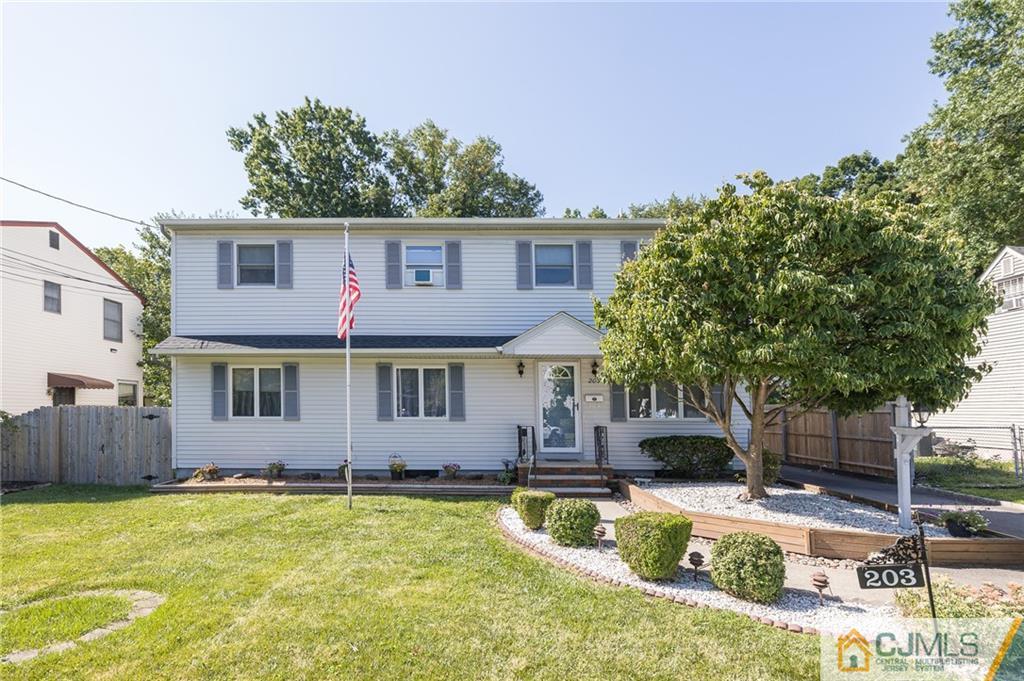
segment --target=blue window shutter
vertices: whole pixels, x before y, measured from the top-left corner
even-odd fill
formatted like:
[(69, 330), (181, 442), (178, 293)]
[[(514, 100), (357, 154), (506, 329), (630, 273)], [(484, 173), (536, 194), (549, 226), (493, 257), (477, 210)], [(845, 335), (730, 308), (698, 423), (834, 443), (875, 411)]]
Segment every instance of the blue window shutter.
[(635, 259), (637, 253), (638, 245), (638, 241), (621, 241), (620, 246), (621, 254), (621, 258), (620, 262), (623, 263)]
[(448, 366), (448, 380), (449, 400), (448, 409), (450, 421), (466, 421), (465, 408), (465, 386), (464, 365), (461, 363), (450, 363)]
[(296, 363), (283, 363), (283, 420), (297, 421), (300, 419), (299, 400), (299, 365)]
[(217, 241), (217, 287), (221, 289), (230, 289), (234, 287), (234, 245), (233, 241)]
[(293, 288), (293, 242), (289, 240), (282, 240), (277, 242), (276, 256), (277, 260), (276, 267), (276, 288), (287, 289)]
[(401, 241), (385, 241), (385, 284), (387, 289), (399, 289), (403, 287), (402, 264)]
[(227, 420), (228, 416), (228, 389), (227, 363), (212, 363), (211, 401), (212, 405), (211, 412), (211, 416), (212, 420), (219, 421)]
[(461, 241), (445, 241), (445, 263), (446, 267), (445, 278), (445, 284), (447, 289), (462, 289), (462, 266)]
[(377, 421), (389, 421), (393, 420), (392, 381), (392, 365), (389, 363), (380, 363), (376, 365), (377, 379)]
[(593, 289), (593, 276), (592, 245), (592, 241), (576, 241), (576, 280), (578, 289)]
[(626, 421), (626, 398), (625, 389), (623, 385), (613, 383), (611, 386), (611, 398), (610, 402), (611, 408), (610, 421)]
[(532, 245), (532, 241), (516, 241), (516, 273), (517, 289), (524, 290), (533, 289)]

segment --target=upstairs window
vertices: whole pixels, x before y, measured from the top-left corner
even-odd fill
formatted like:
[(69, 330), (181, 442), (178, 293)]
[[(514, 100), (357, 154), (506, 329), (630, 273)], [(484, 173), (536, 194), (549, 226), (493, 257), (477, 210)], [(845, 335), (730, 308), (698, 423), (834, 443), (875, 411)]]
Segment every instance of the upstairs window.
[(59, 232), (51, 230), (49, 233), (49, 245), (51, 248), (59, 250), (60, 248), (60, 236)]
[(61, 314), (61, 285), (52, 282), (44, 281), (44, 311)]
[(439, 245), (405, 245), (405, 260), (404, 283), (405, 287), (422, 286), (444, 286), (444, 261), (443, 246)]
[(401, 418), (445, 418), (447, 414), (447, 370), (443, 367), (398, 367), (396, 371), (396, 384), (397, 416)]
[(122, 303), (105, 299), (103, 301), (103, 336), (105, 340), (118, 342), (122, 342), (123, 338), (122, 309)]
[(275, 285), (276, 281), (275, 272), (275, 258), (276, 250), (274, 244), (247, 245), (239, 244), (237, 248), (237, 284), (242, 285)]
[(534, 270), (535, 286), (575, 286), (573, 244), (536, 244), (534, 248)]

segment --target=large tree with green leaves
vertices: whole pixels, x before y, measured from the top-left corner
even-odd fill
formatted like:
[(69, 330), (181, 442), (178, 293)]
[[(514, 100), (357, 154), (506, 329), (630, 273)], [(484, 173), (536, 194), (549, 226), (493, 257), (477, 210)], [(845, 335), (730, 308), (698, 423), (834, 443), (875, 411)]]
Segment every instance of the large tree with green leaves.
[(522, 178), (505, 170), (501, 146), (491, 138), (479, 137), (468, 145), (450, 135), (447, 131), (429, 120), (404, 134), (394, 130), (384, 135), (384, 144), (389, 156), (389, 167), (395, 179), (397, 196), (406, 209), (421, 217), (534, 217), (543, 215), (543, 196), (534, 185)]
[(385, 152), (380, 139), (367, 128), (365, 119), (348, 108), (327, 106), (318, 100), (306, 98), (304, 104), (289, 111), (278, 111), (272, 123), (264, 113), (259, 113), (243, 128), (230, 128), (227, 132), (229, 143), (234, 150), (242, 153), (250, 187), (240, 204), (255, 215), (282, 217), (334, 217), (391, 216), (403, 214), (387, 169)]
[(171, 404), (170, 378), (171, 374), (169, 357), (149, 354), (152, 348), (170, 335), (170, 239), (160, 228), (146, 225), (138, 228), (138, 239), (133, 250), (122, 245), (96, 248), (94, 252), (105, 263), (113, 269), (144, 297), (146, 302), (140, 320), (143, 353), (139, 363), (143, 370), (144, 395), (156, 405), (167, 406)]
[(933, 38), (934, 55), (930, 62), (931, 71), (944, 79), (949, 100), (933, 108), (929, 121), (910, 134), (902, 168), (913, 191), (921, 196), (936, 231), (956, 235), (968, 265), (976, 271), (983, 269), (1002, 245), (1024, 243), (1024, 4), (1018, 0), (967, 0), (952, 4), (949, 12), (956, 21), (955, 27)]
[(430, 120), (403, 134), (393, 130), (379, 136), (370, 131), (364, 118), (348, 108), (329, 106), (308, 97), (302, 106), (275, 114), (273, 122), (260, 112), (243, 128), (230, 128), (226, 134), (233, 149), (242, 153), (250, 187), (240, 204), (255, 215), (286, 217), (381, 217), (417, 215), (427, 217), (530, 217), (543, 215), (543, 196), (533, 184), (505, 169), (501, 145), (489, 137), (479, 137), (467, 145)]
[[(667, 224), (618, 275), (616, 288), (606, 303), (595, 302), (595, 321), (608, 332), (602, 342), (605, 378), (631, 387), (666, 380), (683, 386), (686, 399), (723, 430), (728, 445), (747, 467), (747, 497), (764, 498), (762, 456), (765, 427), (803, 409), (826, 407), (847, 414), (865, 410), (901, 395), (942, 408), (959, 400), (983, 373), (966, 362), (980, 351), (979, 334), (995, 304), (991, 292), (958, 266), (948, 243), (925, 236), (916, 208), (885, 193), (874, 201), (824, 196), (791, 183), (774, 184), (762, 173), (743, 177), (752, 193), (740, 194), (733, 185), (725, 185), (716, 197), (672, 214)], [(750, 442), (743, 446), (748, 424), (734, 421), (734, 404), (749, 420)], [(724, 403), (721, 409), (711, 398), (715, 384), (723, 387)]]

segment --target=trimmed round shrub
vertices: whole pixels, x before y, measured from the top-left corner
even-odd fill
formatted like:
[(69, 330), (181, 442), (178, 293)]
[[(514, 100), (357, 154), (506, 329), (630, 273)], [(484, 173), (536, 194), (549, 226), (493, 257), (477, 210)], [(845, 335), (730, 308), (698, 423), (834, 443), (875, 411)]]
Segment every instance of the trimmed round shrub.
[(692, 528), (692, 521), (680, 514), (649, 512), (640, 512), (615, 519), (615, 536), (620, 556), (633, 572), (645, 579), (652, 580), (670, 579), (674, 577), (679, 563), (687, 547)]
[(557, 499), (548, 506), (545, 518), (545, 524), (550, 535), (557, 544), (576, 547), (589, 546), (596, 543), (593, 533), (600, 520), (600, 514), (594, 502), (586, 499)]
[(513, 508), (518, 511), (517, 503), (517, 499), (519, 495), (525, 492), (530, 491), (529, 488), (521, 486), (516, 486), (513, 490), (510, 497), (510, 502)]
[(781, 596), (785, 577), (785, 570), (783, 552), (777, 543), (767, 536), (750, 532), (737, 532), (723, 536), (714, 543), (711, 552), (711, 579), (718, 588), (738, 598), (758, 603), (772, 603)]
[(733, 457), (733, 453), (726, 443), (724, 438), (712, 436), (684, 436), (674, 435), (649, 438), (640, 441), (639, 446), (643, 453), (653, 459), (663, 463), (673, 476), (686, 479), (714, 479), (727, 469)]
[(543, 525), (547, 509), (556, 498), (554, 493), (545, 491), (533, 490), (524, 490), (515, 496), (514, 507), (523, 523), (531, 530), (536, 530)]

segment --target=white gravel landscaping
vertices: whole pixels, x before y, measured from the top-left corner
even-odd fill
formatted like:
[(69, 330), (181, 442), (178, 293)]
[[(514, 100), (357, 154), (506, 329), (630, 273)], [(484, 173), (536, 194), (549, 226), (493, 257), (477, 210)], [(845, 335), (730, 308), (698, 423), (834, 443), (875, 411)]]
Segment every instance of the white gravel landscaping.
[[(645, 482), (639, 486), (656, 496), (672, 503), (683, 510), (748, 519), (777, 522), (804, 527), (847, 530), (892, 534), (906, 533), (899, 529), (896, 515), (879, 509), (830, 496), (782, 486), (772, 486), (768, 490), (770, 496), (766, 499), (744, 502), (736, 497), (744, 488), (736, 483), (716, 482), (669, 483)], [(925, 531), (928, 536), (949, 537), (948, 532), (943, 528), (925, 523)]]
[(556, 545), (544, 530), (532, 531), (525, 527), (514, 510), (508, 507), (499, 510), (499, 520), (509, 532), (540, 553), (555, 558), (559, 558), (580, 569), (596, 571), (602, 576), (622, 584), (674, 598), (688, 599), (700, 605), (784, 622), (838, 635), (844, 633), (854, 626), (867, 627), (880, 626), (900, 616), (893, 607), (840, 601), (826, 597), (825, 606), (819, 606), (817, 595), (787, 589), (779, 601), (771, 605), (756, 604), (735, 598), (716, 589), (710, 582), (706, 571), (701, 576), (700, 581), (694, 583), (691, 572), (681, 572), (675, 581), (657, 582), (647, 581), (634, 574), (623, 562), (614, 548), (572, 548)]

